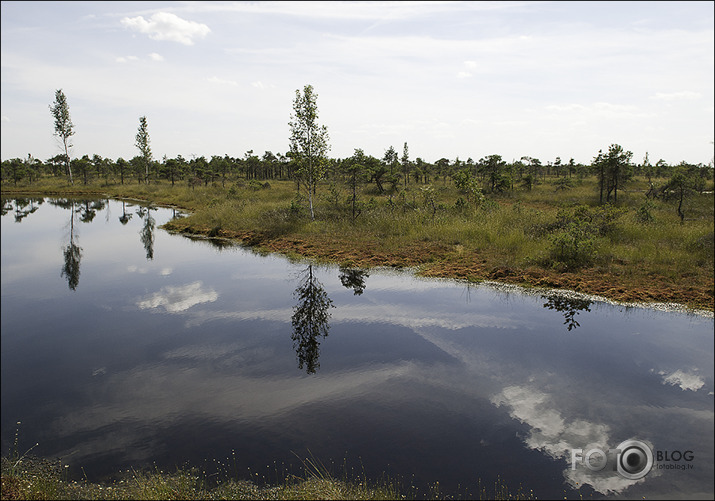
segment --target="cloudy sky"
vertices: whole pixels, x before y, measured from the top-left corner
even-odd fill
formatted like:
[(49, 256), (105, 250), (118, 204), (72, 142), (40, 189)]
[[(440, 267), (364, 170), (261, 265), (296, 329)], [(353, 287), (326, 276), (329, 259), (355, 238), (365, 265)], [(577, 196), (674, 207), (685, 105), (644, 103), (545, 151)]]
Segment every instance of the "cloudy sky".
[(139, 154), (133, 143), (141, 115), (147, 115), (154, 158), (223, 155), (241, 157), (247, 152), (287, 152), (290, 116), (296, 90), (310, 83), (318, 94), (319, 122), (328, 126), (332, 157), (348, 157), (357, 148), (380, 158), (391, 145), (400, 153), (407, 141), (410, 158), (464, 160), (498, 153), (508, 161), (531, 155), (545, 163), (558, 157), (585, 163), (614, 142), (633, 152), (638, 163), (648, 151), (651, 161), (709, 163), (713, 157), (714, 8), (712, 2), (327, 2), (2, 2), (1, 18), (1, 157), (52, 157), (60, 152), (49, 110), (56, 88), (65, 91), (76, 131), (72, 156), (97, 154), (115, 159)]

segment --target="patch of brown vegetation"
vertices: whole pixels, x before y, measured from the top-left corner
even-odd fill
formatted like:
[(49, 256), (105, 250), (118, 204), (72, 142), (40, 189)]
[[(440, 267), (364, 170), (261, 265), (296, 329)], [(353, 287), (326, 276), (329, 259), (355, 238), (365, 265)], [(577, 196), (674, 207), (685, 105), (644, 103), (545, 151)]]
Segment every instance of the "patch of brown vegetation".
[[(576, 272), (568, 272), (532, 266), (522, 268), (504, 265), (501, 256), (485, 253), (467, 253), (445, 244), (434, 242), (416, 242), (402, 248), (398, 251), (384, 250), (378, 241), (347, 242), (336, 236), (316, 235), (305, 237), (285, 236), (273, 237), (255, 231), (231, 232), (220, 230), (220, 236), (239, 240), (245, 245), (287, 255), (299, 255), (306, 258), (331, 262), (356, 267), (415, 267), (419, 276), (464, 279), (471, 281), (493, 280), (516, 285), (562, 289), (602, 296), (616, 301), (629, 302), (676, 303), (698, 309), (715, 310), (715, 294), (714, 279), (702, 270), (694, 272), (693, 276), (676, 280), (616, 263), (607, 268), (595, 267), (582, 269)], [(192, 234), (208, 235), (210, 228), (192, 228), (178, 219), (164, 225), (169, 230)]]
[(9, 477), (4, 475), (1, 480), (1, 484), (2, 500), (18, 500), (23, 498), (20, 490), (21, 484), (18, 478), (13, 476)]

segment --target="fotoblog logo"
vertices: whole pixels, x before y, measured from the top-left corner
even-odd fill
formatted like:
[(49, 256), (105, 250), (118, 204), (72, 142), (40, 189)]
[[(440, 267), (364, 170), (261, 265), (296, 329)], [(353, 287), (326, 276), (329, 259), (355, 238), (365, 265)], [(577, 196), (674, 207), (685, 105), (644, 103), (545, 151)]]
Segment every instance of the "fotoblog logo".
[(591, 448), (584, 454), (582, 449), (572, 449), (572, 470), (576, 470), (580, 462), (592, 471), (602, 471), (608, 464), (611, 458), (613, 462), (613, 470), (626, 479), (635, 480), (645, 477), (653, 467), (654, 459), (653, 450), (646, 444), (637, 440), (626, 440), (617, 447), (606, 451), (600, 448)]

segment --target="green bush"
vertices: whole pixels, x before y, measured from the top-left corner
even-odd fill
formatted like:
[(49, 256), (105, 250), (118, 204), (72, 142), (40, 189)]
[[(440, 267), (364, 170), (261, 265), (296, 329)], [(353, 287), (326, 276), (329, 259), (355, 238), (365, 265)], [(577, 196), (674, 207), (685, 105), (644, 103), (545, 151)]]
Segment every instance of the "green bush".
[(592, 230), (584, 221), (573, 220), (567, 227), (551, 236), (551, 245), (549, 249), (549, 257), (554, 266), (570, 269), (576, 269), (593, 264), (595, 259), (596, 247), (596, 240)]
[(256, 191), (263, 189), (264, 187), (263, 183), (259, 182), (258, 180), (252, 179), (247, 183), (247, 188), (251, 190)]
[(655, 218), (652, 213), (655, 206), (650, 200), (646, 199), (640, 207), (636, 211), (636, 219), (639, 223), (646, 224), (650, 224), (655, 222)]

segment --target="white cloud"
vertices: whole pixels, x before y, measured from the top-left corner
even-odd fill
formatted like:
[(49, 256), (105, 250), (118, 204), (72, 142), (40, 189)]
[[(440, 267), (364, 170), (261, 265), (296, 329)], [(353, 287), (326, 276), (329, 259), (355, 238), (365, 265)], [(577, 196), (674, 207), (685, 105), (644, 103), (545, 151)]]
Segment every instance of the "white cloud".
[(683, 391), (687, 390), (696, 391), (703, 387), (705, 383), (701, 377), (695, 374), (685, 372), (681, 370), (677, 370), (669, 374), (663, 370), (657, 373), (663, 377), (663, 384), (667, 383), (675, 386), (679, 386)]
[[(35, 50), (22, 31), (3, 30), (3, 116), (27, 116), (15, 92), (31, 93), (42, 104), (54, 85), (43, 77), (48, 74), (77, 96), (105, 114), (136, 107), (164, 118), (171, 128), (156, 123), (155, 149), (169, 155), (211, 154), (285, 149), (285, 123), (294, 89), (311, 82), (318, 92), (322, 121), (331, 131), (333, 156), (350, 156), (357, 146), (370, 154), (380, 155), (391, 142), (409, 141), (411, 154), (432, 162), (441, 157), (478, 157), (496, 152), (506, 158), (572, 156), (579, 162), (589, 162), (599, 149), (615, 140), (640, 158), (646, 151), (671, 163), (711, 160), (713, 27), (685, 27), (665, 19), (661, 27), (624, 28), (585, 19), (580, 4), (565, 4), (558, 19), (553, 19), (553, 7), (540, 4), (449, 2), (326, 2), (188, 3), (120, 14), (96, 14), (98, 4), (87, 2), (97, 20), (90, 25), (106, 35), (83, 41), (70, 60), (47, 59), (47, 50)], [(56, 154), (54, 141), (39, 141), (35, 135), (46, 118), (41, 114), (28, 127), (3, 127), (2, 157), (20, 156), (29, 151), (41, 158)], [(161, 54), (167, 61), (159, 65), (146, 54), (158, 48), (124, 48), (139, 56), (139, 62), (115, 51), (126, 46), (126, 30), (156, 39), (199, 46), (175, 58), (168, 47)], [(77, 134), (77, 149), (112, 157), (134, 155), (131, 145), (95, 126), (92, 134)], [(181, 124), (172, 114), (196, 112), (203, 123), (214, 124), (201, 130)], [(420, 120), (449, 123), (452, 130), (436, 135), (430, 126), (417, 126)], [(246, 120), (226, 126), (226, 109), (241, 109)], [(521, 127), (491, 126), (506, 116), (528, 122)], [(583, 109), (543, 112), (546, 105), (567, 106), (577, 102)], [(126, 69), (127, 65), (144, 64), (141, 80)], [(482, 125), (460, 127), (462, 119), (478, 117)], [(92, 113), (83, 118), (77, 109), (77, 125), (99, 119)], [(633, 109), (598, 107), (593, 103), (631, 105)], [(98, 64), (96, 54), (112, 54), (108, 65)], [(263, 92), (236, 93), (236, 84)], [(57, 34), (49, 27), (37, 26), (37, 33)], [(109, 19), (121, 30), (110, 30), (101, 19)], [(3, 29), (10, 25), (13, 17), (5, 15)], [(524, 10), (536, 16), (526, 21)], [(362, 124), (381, 124), (376, 130)], [(236, 146), (237, 135), (245, 144)]]
[[(131, 62), (140, 61), (140, 57), (131, 55), (129, 56), (122, 56), (115, 58), (115, 61), (119, 63), (126, 63)], [(163, 56), (157, 53), (151, 53), (147, 55), (148, 59), (159, 62), (164, 60)]]
[(604, 494), (621, 492), (634, 484), (642, 482), (644, 478), (634, 481), (624, 478), (610, 471), (594, 472), (585, 467), (571, 468), (571, 451), (576, 448), (586, 451), (592, 448), (602, 448), (612, 445), (609, 426), (581, 419), (566, 420), (556, 407), (551, 395), (526, 386), (515, 385), (507, 387), (491, 398), (491, 402), (498, 407), (503, 405), (509, 407), (511, 416), (530, 427), (529, 434), (525, 441), (526, 445), (533, 449), (543, 451), (553, 458), (565, 460), (569, 466), (563, 471), (566, 479), (575, 489), (585, 484), (591, 485), (595, 490)]
[(478, 63), (474, 61), (469, 60), (463, 62), (463, 69), (457, 73), (457, 78), (468, 78), (473, 76), (472, 71), (478, 69)]
[(126, 17), (121, 20), (121, 24), (128, 28), (143, 34), (147, 34), (151, 39), (158, 40), (165, 40), (177, 42), (186, 45), (194, 45), (194, 38), (204, 38), (211, 30), (207, 25), (183, 19), (173, 14), (165, 12), (159, 12), (152, 15), (149, 21), (142, 16), (138, 16), (133, 18)]
[(168, 286), (163, 288), (146, 299), (138, 302), (137, 306), (142, 309), (153, 309), (163, 307), (168, 313), (179, 313), (188, 309), (198, 304), (216, 301), (218, 297), (218, 293), (212, 289), (204, 289), (202, 282), (199, 281), (181, 286)]
[(0, 120), (3, 122), (10, 122), (10, 118), (7, 116), (5, 116), (3, 115)]
[(130, 61), (137, 61), (139, 58), (136, 56), (122, 56), (124, 57), (120, 57), (116, 58), (116, 62), (121, 63), (126, 63)]
[(223, 79), (216, 76), (213, 76), (209, 78), (208, 77), (207, 81), (218, 84), (223, 85), (237, 86), (239, 85), (237, 81), (231, 80)]
[[(403, 361), (397, 364), (374, 365), (370, 371), (361, 370), (333, 373), (326, 377), (304, 378), (267, 377), (256, 378), (237, 370), (231, 374), (217, 375), (211, 378), (199, 377), (195, 369), (152, 366), (139, 367), (134, 370), (108, 375), (110, 382), (118, 390), (112, 393), (109, 401), (69, 413), (55, 423), (58, 433), (65, 434), (100, 428), (118, 420), (130, 422), (162, 420), (168, 415), (181, 415), (208, 416), (212, 419), (229, 419), (233, 422), (274, 416), (313, 402), (334, 399), (336, 395), (346, 398), (353, 394), (364, 394), (366, 388), (378, 385), (389, 379), (414, 374), (418, 368), (413, 362)], [(170, 358), (214, 359), (234, 353), (239, 361), (247, 354), (267, 358), (275, 354), (259, 347), (242, 348), (235, 345), (225, 348), (204, 348), (192, 354), (190, 350), (170, 352), (164, 355)]]

